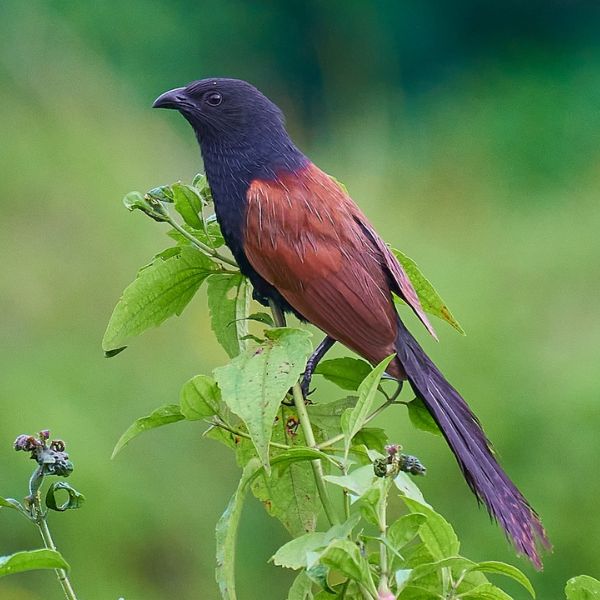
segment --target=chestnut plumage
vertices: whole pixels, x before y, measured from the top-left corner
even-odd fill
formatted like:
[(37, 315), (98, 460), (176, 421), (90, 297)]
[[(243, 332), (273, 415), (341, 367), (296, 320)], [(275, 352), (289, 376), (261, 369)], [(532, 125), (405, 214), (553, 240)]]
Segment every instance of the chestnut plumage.
[(527, 556), (538, 569), (542, 566), (537, 543), (550, 546), (538, 516), (499, 465), (480, 424), (461, 396), (438, 370), (400, 320), (393, 302), (392, 291), (404, 299), (435, 338), (435, 333), (404, 270), (354, 202), (336, 182), (317, 167), (294, 145), (285, 129), (283, 116), (278, 107), (251, 85), (241, 80), (216, 78), (198, 81), (161, 95), (154, 106), (179, 110), (192, 126), (200, 143), (206, 174), (213, 194), (216, 214), (226, 242), (245, 275), (252, 281), (255, 299), (264, 304), (271, 300), (286, 311), (291, 311), (374, 364), (395, 352), (387, 372), (400, 380), (407, 380), (435, 419), (456, 458), (470, 488), (507, 533), (518, 552)]

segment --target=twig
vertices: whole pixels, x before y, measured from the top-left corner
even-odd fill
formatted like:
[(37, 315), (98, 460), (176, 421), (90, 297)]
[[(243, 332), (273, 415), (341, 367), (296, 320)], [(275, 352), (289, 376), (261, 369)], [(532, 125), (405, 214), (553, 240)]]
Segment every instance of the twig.
[(238, 268), (237, 262), (223, 255), (213, 248), (202, 242), (195, 237), (178, 224), (167, 212), (166, 221), (182, 235), (204, 253), (209, 255), (231, 266)]

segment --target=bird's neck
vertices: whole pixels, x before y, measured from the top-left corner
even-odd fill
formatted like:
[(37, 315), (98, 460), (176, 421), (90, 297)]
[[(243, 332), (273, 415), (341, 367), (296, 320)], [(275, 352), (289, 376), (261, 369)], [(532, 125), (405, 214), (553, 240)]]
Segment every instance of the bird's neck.
[(243, 242), (242, 238), (246, 207), (246, 192), (254, 179), (271, 180), (284, 173), (295, 171), (305, 166), (309, 161), (293, 143), (283, 128), (276, 128), (257, 130), (250, 136), (231, 139), (225, 138), (214, 139), (209, 137), (199, 138), (206, 175), (212, 192), (217, 217), (225, 240), (235, 256), (239, 259)]

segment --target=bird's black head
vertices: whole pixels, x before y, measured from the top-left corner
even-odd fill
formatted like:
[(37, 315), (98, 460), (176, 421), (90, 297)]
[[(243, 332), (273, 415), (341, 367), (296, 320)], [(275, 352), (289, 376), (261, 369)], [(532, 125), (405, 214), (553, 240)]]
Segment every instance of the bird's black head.
[(293, 171), (306, 164), (308, 159), (294, 146), (285, 129), (283, 114), (279, 108), (251, 84), (241, 80), (220, 78), (212, 78), (192, 82), (186, 86), (165, 92), (155, 100), (153, 107), (175, 109), (179, 111), (193, 127), (201, 147), (205, 167), (211, 186), (216, 189), (226, 184), (218, 179), (232, 179), (250, 181), (255, 178), (266, 178), (273, 177), (283, 170)]
[(218, 140), (233, 143), (238, 142), (242, 143), (267, 130), (276, 135), (285, 132), (283, 115), (279, 108), (252, 85), (242, 80), (218, 78), (195, 81), (184, 87), (171, 90), (158, 97), (152, 107), (176, 109), (187, 119), (194, 129), (201, 143), (207, 140)]

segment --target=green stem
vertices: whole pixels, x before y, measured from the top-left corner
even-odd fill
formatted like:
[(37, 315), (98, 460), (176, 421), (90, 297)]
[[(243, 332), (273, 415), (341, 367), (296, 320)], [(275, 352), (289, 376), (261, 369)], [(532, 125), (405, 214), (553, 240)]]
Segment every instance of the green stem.
[[(57, 549), (50, 532), (44, 511), (42, 510), (39, 491), (33, 498), (33, 502), (35, 514), (35, 522), (40, 532), (45, 547), (50, 550), (57, 551)], [(78, 600), (69, 579), (66, 570), (58, 568), (54, 570), (67, 600)]]
[[(323, 468), (320, 460), (313, 460), (311, 464), (315, 481), (320, 498), (328, 520), (331, 526), (340, 523), (330, 498), (325, 484)], [(318, 448), (300, 385), (297, 382), (292, 389), (294, 403), (307, 445), (312, 448)], [(280, 327), (286, 327), (285, 317), (282, 310), (273, 301), (269, 301), (270, 308), (276, 325)]]
[[(252, 440), (251, 436), (244, 432), (235, 429), (222, 422), (216, 421), (209, 421), (211, 426), (218, 427), (231, 433), (237, 436)], [(274, 442), (269, 442), (269, 445), (273, 447), (285, 450), (289, 450), (293, 447), (283, 444)]]
[(170, 225), (199, 249), (203, 252), (227, 264), (238, 268), (237, 262), (223, 255), (213, 248), (202, 242), (196, 238), (182, 227), (168, 215), (167, 220)]
[(383, 492), (382, 497), (379, 502), (378, 519), (378, 524), (382, 541), (380, 541), (380, 579), (378, 588), (379, 592), (385, 593), (389, 593), (388, 551), (387, 547), (384, 541), (387, 533), (387, 496), (388, 494), (390, 481), (386, 478), (383, 485)]

